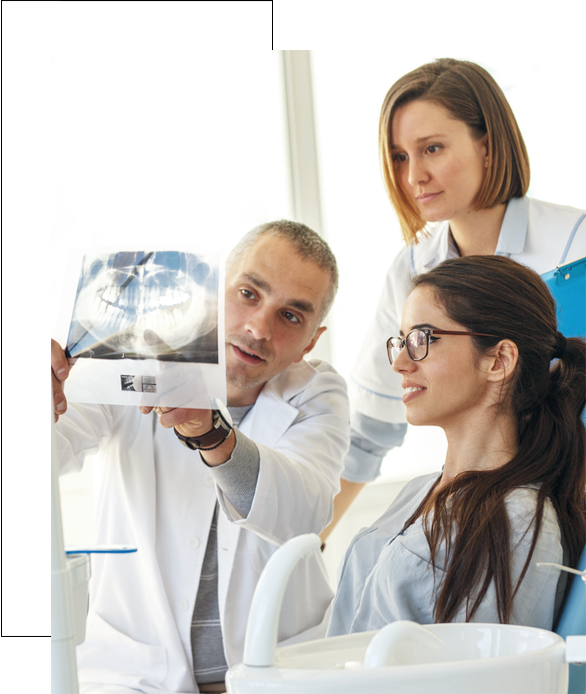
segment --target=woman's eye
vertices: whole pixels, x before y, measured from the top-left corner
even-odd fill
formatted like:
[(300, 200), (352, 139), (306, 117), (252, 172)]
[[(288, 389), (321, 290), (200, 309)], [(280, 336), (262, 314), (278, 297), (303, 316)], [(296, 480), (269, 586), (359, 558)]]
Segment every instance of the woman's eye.
[(407, 161), (407, 155), (403, 153), (399, 153), (394, 155), (393, 156), (392, 158), (395, 163), (403, 163)]
[(437, 153), (440, 149), (440, 146), (438, 145), (430, 145), (429, 147), (428, 145), (427, 151), (428, 153), (433, 154)]

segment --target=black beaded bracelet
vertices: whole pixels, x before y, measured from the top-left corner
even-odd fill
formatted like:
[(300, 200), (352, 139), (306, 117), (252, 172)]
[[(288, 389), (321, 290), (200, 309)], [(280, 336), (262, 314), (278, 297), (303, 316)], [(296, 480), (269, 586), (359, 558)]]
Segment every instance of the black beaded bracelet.
[(233, 432), (233, 430), (231, 430), (226, 438), (221, 441), (213, 446), (208, 448), (200, 448), (197, 450), (204, 451), (210, 451), (220, 446), (228, 440), (230, 436)]

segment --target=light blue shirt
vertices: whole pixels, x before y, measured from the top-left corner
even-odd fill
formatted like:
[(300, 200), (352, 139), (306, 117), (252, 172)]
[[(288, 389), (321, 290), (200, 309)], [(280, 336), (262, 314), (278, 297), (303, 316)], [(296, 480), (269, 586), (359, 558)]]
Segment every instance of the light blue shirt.
[[(436, 588), (442, 581), (446, 546), (440, 546), (434, 571), (430, 563), (430, 551), (423, 529), (421, 517), (405, 530), (404, 526), (441, 473), (434, 473), (413, 480), (406, 485), (388, 509), (371, 527), (360, 532), (353, 540), (344, 559), (327, 635), (332, 636), (379, 629), (396, 620), (410, 620), (423, 624), (433, 624)], [(536, 567), (536, 562), (564, 563), (560, 529), (551, 503), (546, 501), (541, 529), (529, 567), (515, 598), (511, 623), (551, 629), (565, 590), (566, 574), (550, 567)], [(532, 522), (537, 495), (534, 488), (519, 488), (512, 491), (505, 501), (511, 528), (512, 580), (515, 587), (527, 557), (532, 538)], [(492, 583), (471, 621), (478, 622), (499, 623), (494, 585)], [(465, 604), (453, 621), (465, 622)]]

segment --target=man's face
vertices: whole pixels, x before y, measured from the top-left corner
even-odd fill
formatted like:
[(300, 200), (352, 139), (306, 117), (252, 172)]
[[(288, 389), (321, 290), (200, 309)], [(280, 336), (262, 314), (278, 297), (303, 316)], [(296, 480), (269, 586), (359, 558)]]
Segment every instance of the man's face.
[(276, 236), (266, 235), (261, 237), (245, 256), (228, 271), (226, 281), (225, 319), (226, 323), (226, 364), (228, 405), (241, 406), (253, 404), (265, 383), (293, 363), (298, 362), (312, 349), (325, 327), (317, 328), (324, 300), (330, 288), (330, 274), (312, 261), (302, 259), (286, 239)]

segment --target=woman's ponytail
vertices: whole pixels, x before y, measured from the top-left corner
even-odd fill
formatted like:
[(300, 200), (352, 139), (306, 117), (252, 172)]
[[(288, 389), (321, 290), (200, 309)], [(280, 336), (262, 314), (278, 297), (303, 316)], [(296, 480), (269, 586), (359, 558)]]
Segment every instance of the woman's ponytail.
[(565, 411), (568, 418), (582, 415), (586, 402), (586, 343), (578, 338), (566, 338), (558, 332), (558, 341), (554, 357), (558, 360), (551, 370), (551, 388), (553, 396), (560, 399), (560, 405)]

